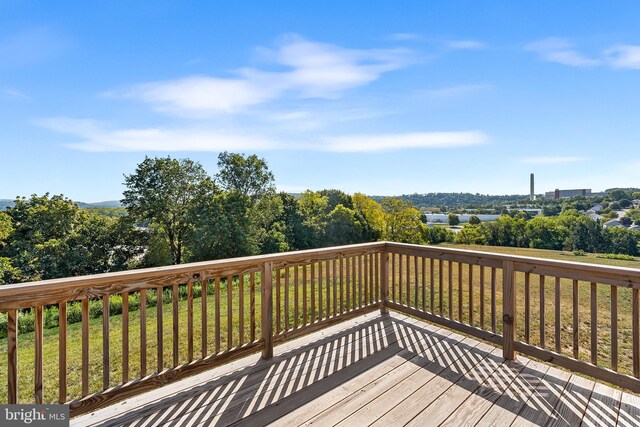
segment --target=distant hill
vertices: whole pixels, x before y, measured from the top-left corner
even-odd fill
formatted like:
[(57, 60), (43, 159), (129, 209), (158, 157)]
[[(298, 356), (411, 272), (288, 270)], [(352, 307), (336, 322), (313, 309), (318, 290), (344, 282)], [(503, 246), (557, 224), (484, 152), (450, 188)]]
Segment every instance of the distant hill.
[[(111, 201), (105, 201), (92, 203), (78, 202), (74, 202), (78, 207), (82, 209), (95, 208), (116, 208), (123, 207), (119, 200), (113, 200)], [(11, 199), (0, 199), (0, 210), (5, 210), (6, 208), (14, 206), (14, 201)]]
[[(488, 205), (512, 203), (528, 199), (527, 195), (488, 195), (468, 193), (428, 193), (426, 194), (405, 194), (393, 197), (410, 202), (417, 207), (434, 207), (443, 206), (452, 207), (469, 206), (473, 205), (478, 207)], [(369, 196), (373, 199), (379, 201), (385, 197), (382, 196)]]

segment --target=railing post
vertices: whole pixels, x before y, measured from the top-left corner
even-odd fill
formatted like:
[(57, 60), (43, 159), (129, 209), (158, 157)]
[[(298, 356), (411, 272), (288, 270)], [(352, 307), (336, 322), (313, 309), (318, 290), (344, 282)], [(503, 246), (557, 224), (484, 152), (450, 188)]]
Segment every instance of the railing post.
[(262, 353), (262, 359), (273, 358), (273, 311), (272, 288), (272, 262), (265, 262), (263, 266), (261, 281), (261, 307), (262, 311), (261, 320), (261, 328), (262, 338), (264, 341), (264, 347)]
[(388, 305), (389, 274), (389, 254), (386, 249), (382, 251), (381, 255), (380, 274), (381, 278), (380, 283), (380, 310), (381, 314), (388, 314), (389, 310)]
[(515, 320), (516, 301), (515, 296), (515, 278), (514, 265), (513, 261), (505, 260), (503, 262), (503, 357), (507, 360), (513, 360), (516, 358), (515, 349), (515, 341), (516, 337)]

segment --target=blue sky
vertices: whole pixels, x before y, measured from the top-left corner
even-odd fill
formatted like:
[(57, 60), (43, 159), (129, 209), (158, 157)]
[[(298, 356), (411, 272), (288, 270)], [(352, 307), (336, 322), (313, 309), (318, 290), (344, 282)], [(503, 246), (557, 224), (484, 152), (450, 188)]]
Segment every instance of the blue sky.
[(591, 188), (595, 191), (615, 186), (640, 186), (640, 3), (633, 1), (602, 2), (598, 1), (408, 1), (386, 2), (359, 1), (109, 2), (45, 2), (0, 0), (0, 198), (49, 192), (88, 202), (121, 198), (123, 177), (147, 156), (192, 157), (214, 175), (218, 152), (225, 150), (264, 156), (275, 175), (278, 188), (285, 191), (331, 188), (381, 195), (451, 191), (498, 194), (527, 194), (529, 173), (536, 173), (537, 193), (559, 188)]

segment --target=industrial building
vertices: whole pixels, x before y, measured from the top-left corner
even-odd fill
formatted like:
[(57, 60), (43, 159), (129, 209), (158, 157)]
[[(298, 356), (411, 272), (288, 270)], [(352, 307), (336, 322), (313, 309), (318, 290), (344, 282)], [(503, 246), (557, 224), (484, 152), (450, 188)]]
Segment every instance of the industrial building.
[(545, 193), (545, 198), (557, 199), (574, 197), (575, 196), (592, 196), (592, 189), (570, 189), (564, 190), (556, 189), (556, 190)]

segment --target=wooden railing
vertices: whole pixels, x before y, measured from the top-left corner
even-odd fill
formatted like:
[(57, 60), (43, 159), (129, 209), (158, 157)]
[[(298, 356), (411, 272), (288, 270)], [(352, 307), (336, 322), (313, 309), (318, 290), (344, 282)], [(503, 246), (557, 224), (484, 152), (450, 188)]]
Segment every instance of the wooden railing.
[[(208, 262), (5, 286), (0, 287), (0, 313), (6, 313), (8, 323), (7, 364), (0, 364), (0, 378), (6, 377), (7, 395), (0, 395), (0, 403), (68, 403), (74, 416), (261, 350), (264, 358), (272, 357), (274, 345), (357, 315), (380, 309), (383, 314), (391, 308), (503, 346), (504, 358), (513, 359), (519, 352), (640, 392), (640, 270), (599, 266), (443, 248), (382, 242)], [(19, 332), (19, 317), (29, 310), (33, 312), (33, 332)], [(45, 329), (43, 319), (54, 307), (59, 328)], [(118, 315), (109, 315), (113, 301), (122, 301)], [(73, 310), (82, 312), (79, 325), (70, 320)]]

